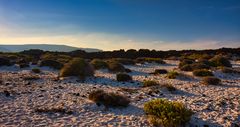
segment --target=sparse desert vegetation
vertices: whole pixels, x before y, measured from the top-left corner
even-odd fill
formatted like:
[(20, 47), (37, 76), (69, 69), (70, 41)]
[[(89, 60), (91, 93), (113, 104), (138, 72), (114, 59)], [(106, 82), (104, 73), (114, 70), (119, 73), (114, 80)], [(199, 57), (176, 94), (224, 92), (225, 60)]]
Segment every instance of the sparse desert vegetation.
[[(209, 53), (209, 55), (198, 53), (193, 54), (168, 52), (166, 56), (156, 57), (159, 53), (153, 56), (146, 57), (140, 55), (152, 51), (140, 50), (141, 54), (134, 50), (109, 53), (87, 53), (79, 51), (68, 53), (47, 52), (36, 50), (32, 50), (19, 53), (0, 53), (0, 98), (1, 104), (0, 113), (0, 125), (14, 125), (22, 123), (31, 126), (32, 122), (35, 125), (56, 126), (60, 126), (49, 118), (56, 117), (55, 121), (61, 122), (65, 125), (84, 126), (162, 126), (170, 127), (187, 126), (224, 126), (229, 127), (237, 125), (239, 114), (239, 73), (240, 64), (236, 59), (236, 55), (222, 55), (214, 53)], [(24, 120), (27, 113), (33, 121)], [(40, 122), (35, 116), (42, 119)], [(42, 121), (49, 121), (47, 124)], [(121, 58), (122, 55), (127, 58)], [(231, 110), (227, 109), (231, 106)], [(5, 118), (5, 122), (1, 118)]]

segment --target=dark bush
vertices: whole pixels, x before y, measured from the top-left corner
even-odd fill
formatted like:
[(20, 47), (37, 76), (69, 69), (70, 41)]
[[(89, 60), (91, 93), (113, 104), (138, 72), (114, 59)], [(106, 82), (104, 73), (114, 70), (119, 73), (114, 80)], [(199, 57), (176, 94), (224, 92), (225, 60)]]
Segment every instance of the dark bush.
[(142, 63), (146, 62), (151, 63), (166, 64), (167, 63), (160, 58), (147, 58), (143, 57), (141, 58), (137, 58), (136, 61), (138, 63)]
[(185, 65), (189, 65), (194, 63), (196, 61), (188, 59), (182, 59), (184, 60), (180, 60), (179, 67), (180, 68), (184, 66)]
[(179, 77), (179, 73), (175, 71), (172, 71), (168, 72), (166, 77), (170, 79), (176, 79), (177, 77), (178, 75)]
[(125, 72), (129, 73), (133, 71), (132, 70), (127, 68), (125, 68)]
[(115, 59), (111, 59), (111, 61), (115, 61), (120, 63), (124, 65), (134, 65), (135, 63), (135, 61), (131, 59), (123, 58), (113, 58)]
[(156, 69), (154, 72), (154, 74), (167, 74), (169, 72), (165, 69)]
[(163, 99), (154, 99), (144, 104), (144, 110), (147, 116), (148, 116), (149, 122), (155, 126), (172, 127), (176, 127), (185, 126), (190, 120), (193, 113), (191, 110), (186, 108), (182, 103), (178, 102), (173, 102)]
[(46, 66), (56, 69), (61, 69), (63, 66), (63, 64), (57, 61), (53, 60), (44, 60), (40, 62), (40, 67), (45, 66)]
[(145, 80), (143, 83), (143, 87), (149, 87), (154, 86), (158, 86), (160, 84), (156, 81), (152, 80)]
[(114, 61), (110, 61), (109, 63), (108, 61), (108, 70), (111, 72), (125, 72), (125, 69), (123, 65), (119, 63)]
[(36, 75), (27, 75), (29, 76), (24, 76), (23, 79), (26, 80), (36, 80), (40, 79), (40, 77)]
[(227, 58), (220, 56), (217, 56), (213, 57), (213, 58), (209, 60), (211, 65), (215, 67), (223, 66), (228, 67), (232, 67), (231, 63), (230, 62)]
[(42, 71), (38, 68), (34, 68), (33, 67), (32, 72), (36, 73), (40, 73)]
[(203, 79), (203, 83), (206, 85), (220, 85), (221, 81), (221, 80), (217, 78), (212, 76), (207, 76), (209, 77), (204, 77)]
[(240, 73), (240, 71), (238, 71), (234, 69), (226, 67), (222, 67), (221, 70), (223, 73), (232, 73), (233, 75), (233, 73), (237, 74)]
[(207, 65), (203, 63), (194, 63), (191, 65), (193, 70), (202, 69), (207, 69), (211, 68)]
[(168, 91), (176, 91), (176, 89), (173, 85), (169, 84), (164, 84), (160, 86), (167, 88)]
[(184, 65), (180, 67), (179, 67), (181, 71), (193, 71), (192, 65), (190, 64), (186, 64)]
[(97, 69), (103, 69), (108, 67), (108, 65), (105, 61), (98, 59), (94, 59), (90, 62), (91, 64), (91, 66), (92, 64), (94, 68)]
[(118, 81), (128, 81), (132, 80), (132, 77), (129, 75), (125, 73), (120, 73), (116, 75), (117, 82)]
[(200, 70), (195, 70), (193, 71), (193, 75), (201, 77), (209, 76), (213, 76), (213, 73), (211, 71), (204, 69), (198, 69)]
[(50, 108), (46, 107), (42, 108), (37, 108), (36, 107), (35, 112), (42, 113), (56, 113), (69, 114), (69, 115), (74, 113), (73, 112), (73, 111), (68, 110), (63, 107), (64, 106), (60, 106), (58, 107), (54, 107)]
[(93, 76), (94, 72), (93, 67), (83, 59), (79, 58), (74, 58), (74, 59), (69, 62), (70, 63), (65, 64), (63, 68), (61, 69), (60, 74), (61, 77), (76, 76), (82, 79), (83, 79), (88, 76)]
[(114, 93), (107, 93), (102, 90), (95, 90), (97, 91), (92, 91), (89, 95), (89, 99), (97, 104), (98, 106), (103, 105), (104, 105), (106, 109), (109, 107), (127, 107), (129, 105), (130, 101), (128, 98), (122, 95), (121, 95)]
[(0, 66), (11, 66), (12, 65), (9, 59), (3, 58), (0, 57)]
[(25, 68), (30, 67), (29, 64), (25, 63), (20, 63), (19, 66), (21, 68)]

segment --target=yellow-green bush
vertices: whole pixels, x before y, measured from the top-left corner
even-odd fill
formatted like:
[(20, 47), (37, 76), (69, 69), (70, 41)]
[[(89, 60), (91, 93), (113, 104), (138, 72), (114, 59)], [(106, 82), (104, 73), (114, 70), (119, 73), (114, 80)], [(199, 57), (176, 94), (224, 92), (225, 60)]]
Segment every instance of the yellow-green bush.
[(160, 84), (156, 81), (152, 80), (145, 80), (143, 83), (143, 87), (145, 87), (156, 86)]
[(211, 65), (211, 66), (218, 67), (219, 66), (232, 67), (232, 66), (229, 60), (226, 58), (222, 56), (216, 56), (214, 57), (209, 60)]
[(178, 78), (176, 77), (179, 76), (179, 73), (175, 71), (171, 71), (167, 73), (167, 78), (172, 79)]
[(91, 64), (91, 66), (92, 64), (94, 68), (97, 69), (103, 69), (108, 67), (107, 63), (105, 61), (98, 59), (94, 59), (90, 62)]
[(115, 61), (109, 61), (108, 64), (108, 70), (111, 72), (125, 72), (125, 69), (123, 65)]
[(89, 76), (93, 76), (94, 72), (93, 68), (91, 67), (89, 63), (87, 63), (84, 59), (80, 58), (74, 58), (74, 59), (69, 62), (70, 63), (65, 64), (63, 68), (61, 69), (60, 74), (61, 77), (76, 76), (77, 76), (84, 79), (85, 77)]
[(155, 126), (172, 127), (186, 126), (184, 125), (188, 122), (189, 122), (193, 113), (193, 112), (185, 107), (182, 103), (178, 102), (173, 102), (163, 99), (154, 99), (144, 104), (144, 110), (147, 116), (148, 116), (149, 122)]

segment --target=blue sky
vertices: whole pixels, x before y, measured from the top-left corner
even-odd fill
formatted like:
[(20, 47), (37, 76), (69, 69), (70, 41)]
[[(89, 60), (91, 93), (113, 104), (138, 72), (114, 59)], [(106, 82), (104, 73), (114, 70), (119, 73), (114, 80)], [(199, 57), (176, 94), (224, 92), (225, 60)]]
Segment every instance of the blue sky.
[(0, 44), (28, 44), (33, 43), (38, 44), (43, 43), (58, 44), (62, 44), (80, 47), (86, 47), (97, 48), (105, 50), (140, 48), (144, 48), (164, 50), (175, 49), (201, 49), (227, 47), (240, 47), (240, 0), (0, 0)]

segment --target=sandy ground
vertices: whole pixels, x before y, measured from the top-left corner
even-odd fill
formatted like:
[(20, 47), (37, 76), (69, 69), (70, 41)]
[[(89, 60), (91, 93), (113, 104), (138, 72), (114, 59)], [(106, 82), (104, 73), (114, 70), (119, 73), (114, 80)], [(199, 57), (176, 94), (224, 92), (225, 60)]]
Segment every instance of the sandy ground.
[[(200, 78), (193, 77), (191, 73), (185, 73), (186, 76), (175, 79), (169, 79), (165, 78), (165, 75), (150, 75), (149, 73), (158, 68), (170, 70), (176, 69), (178, 62), (176, 61), (167, 61), (168, 64), (164, 65), (152, 64), (147, 64), (131, 66), (125, 66), (134, 71), (128, 74), (132, 75), (134, 81), (130, 82), (117, 82), (115, 74), (110, 73), (106, 70), (102, 70), (96, 71), (95, 77), (89, 78), (84, 82), (72, 77), (61, 80), (56, 80), (58, 73), (57, 71), (46, 68), (40, 68), (44, 71), (39, 74), (35, 74), (30, 71), (31, 68), (23, 69), (19, 69), (16, 67), (0, 67), (0, 78), (2, 81), (0, 85), (0, 126), (5, 127), (16, 126), (27, 127), (31, 126), (38, 127), (50, 126), (54, 127), (69, 126), (77, 127), (94, 126), (126, 126), (131, 127), (150, 126), (143, 111), (143, 104), (148, 101), (155, 98), (165, 98), (169, 100), (175, 100), (183, 102), (187, 107), (192, 109), (195, 113), (192, 117), (188, 126), (192, 127), (199, 126), (233, 127), (240, 126), (240, 75), (236, 75), (224, 74), (218, 71), (214, 71), (214, 75), (222, 80), (222, 86), (209, 86), (203, 85)], [(102, 89), (107, 91), (116, 92), (126, 95), (131, 99), (131, 104), (126, 108), (111, 108), (107, 111), (102, 107), (98, 107), (88, 99), (89, 92), (97, 89)], [(160, 87), (154, 88), (154, 93), (152, 88), (141, 88), (142, 81), (147, 79), (156, 80), (161, 84), (168, 83), (173, 84), (173, 86), (177, 88), (177, 91), (171, 92), (164, 88)], [(60, 108), (68, 110), (72, 113), (62, 113), (58, 112), (52, 113), (51, 112), (47, 113), (36, 112), (36, 109), (49, 108), (49, 109)], [(35, 75), (40, 78), (36, 80), (26, 80), (26, 77)], [(240, 67), (240, 63), (234, 63), (234, 67)], [(10, 91), (10, 96), (6, 96), (6, 91)], [(131, 89), (128, 91), (124, 90), (123, 88)]]

